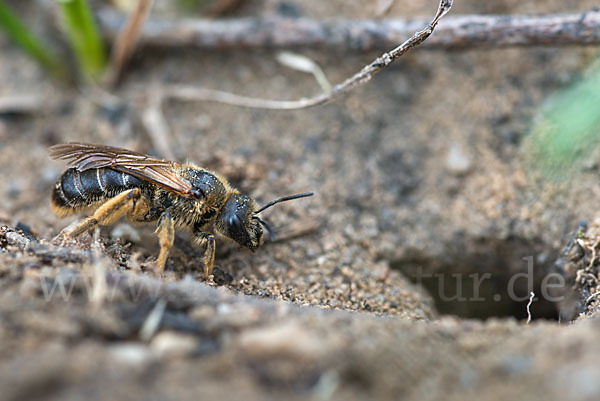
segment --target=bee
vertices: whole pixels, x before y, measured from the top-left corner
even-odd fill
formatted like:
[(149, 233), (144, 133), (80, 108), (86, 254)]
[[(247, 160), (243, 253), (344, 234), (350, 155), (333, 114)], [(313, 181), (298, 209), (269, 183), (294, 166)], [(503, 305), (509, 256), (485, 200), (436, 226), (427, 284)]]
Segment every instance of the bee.
[(49, 148), (50, 158), (69, 161), (69, 167), (56, 182), (51, 195), (51, 208), (56, 215), (63, 217), (87, 209), (97, 208), (92, 215), (65, 228), (58, 236), (76, 237), (100, 225), (110, 225), (124, 216), (132, 223), (144, 223), (157, 222), (155, 233), (159, 239), (160, 249), (156, 264), (159, 272), (163, 272), (167, 258), (174, 241), (175, 228), (188, 230), (197, 244), (205, 249), (203, 256), (205, 276), (211, 276), (213, 268), (215, 255), (215, 237), (212, 232), (230, 239), (254, 252), (264, 243), (263, 226), (272, 238), (273, 231), (269, 223), (259, 217), (262, 211), (280, 202), (311, 196), (314, 193), (303, 193), (279, 198), (259, 208), (254, 200), (231, 186), (226, 179), (211, 171), (191, 164), (184, 164), (160, 159), (125, 149), (102, 145), (79, 143), (53, 145)]

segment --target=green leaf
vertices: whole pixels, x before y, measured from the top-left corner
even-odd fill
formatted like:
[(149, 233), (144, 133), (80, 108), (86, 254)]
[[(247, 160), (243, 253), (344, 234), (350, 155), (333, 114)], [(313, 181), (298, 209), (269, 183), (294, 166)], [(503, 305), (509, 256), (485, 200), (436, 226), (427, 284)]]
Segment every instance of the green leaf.
[(10, 8), (6, 5), (4, 1), (0, 1), (0, 27), (14, 43), (18, 46), (28, 55), (40, 64), (44, 68), (56, 76), (64, 78), (67, 70), (66, 65), (54, 54), (36, 37)]
[(95, 82), (100, 78), (106, 67), (106, 53), (89, 5), (86, 0), (56, 0), (60, 7), (62, 22), (70, 45), (75, 55), (80, 70), (84, 77)]
[(582, 161), (598, 148), (600, 141), (600, 63), (596, 63), (588, 69), (582, 78), (568, 88), (550, 97), (539, 111), (534, 122), (527, 145), (527, 151), (534, 161), (544, 172), (557, 177), (567, 175), (574, 169), (579, 168)]

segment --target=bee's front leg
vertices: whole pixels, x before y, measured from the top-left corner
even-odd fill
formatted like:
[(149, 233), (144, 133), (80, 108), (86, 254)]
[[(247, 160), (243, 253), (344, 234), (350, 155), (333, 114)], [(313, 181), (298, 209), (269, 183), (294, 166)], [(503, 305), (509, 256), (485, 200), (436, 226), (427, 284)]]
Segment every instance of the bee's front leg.
[(214, 264), (215, 254), (215, 240), (214, 235), (208, 233), (202, 232), (194, 232), (194, 241), (200, 246), (206, 247), (205, 248), (203, 259), (206, 279), (212, 274)]

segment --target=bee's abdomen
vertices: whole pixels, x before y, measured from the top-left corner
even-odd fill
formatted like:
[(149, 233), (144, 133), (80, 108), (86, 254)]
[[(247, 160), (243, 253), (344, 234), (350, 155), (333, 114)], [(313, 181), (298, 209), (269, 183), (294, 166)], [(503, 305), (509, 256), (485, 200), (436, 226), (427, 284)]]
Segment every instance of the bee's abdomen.
[(128, 189), (138, 187), (142, 184), (139, 179), (131, 175), (106, 168), (85, 170), (80, 172), (73, 168), (66, 170), (56, 183), (53, 190), (51, 200), (52, 207), (55, 212), (60, 215), (65, 215), (112, 197)]

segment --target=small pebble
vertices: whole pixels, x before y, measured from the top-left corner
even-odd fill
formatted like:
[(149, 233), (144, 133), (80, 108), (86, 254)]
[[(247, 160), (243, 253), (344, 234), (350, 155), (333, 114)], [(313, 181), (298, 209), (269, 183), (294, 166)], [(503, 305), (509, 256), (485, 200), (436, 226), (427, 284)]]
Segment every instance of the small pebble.
[(109, 347), (108, 353), (116, 362), (135, 367), (139, 367), (143, 366), (149, 362), (152, 356), (149, 349), (146, 345), (138, 343), (119, 343)]
[(165, 332), (161, 332), (154, 337), (150, 344), (151, 349), (158, 357), (174, 357), (190, 355), (197, 349), (197, 341), (195, 337), (188, 335), (166, 331)]
[(446, 160), (446, 165), (448, 169), (452, 172), (456, 174), (462, 174), (466, 173), (470, 170), (472, 165), (472, 161), (463, 149), (458, 145), (452, 144), (449, 150)]

